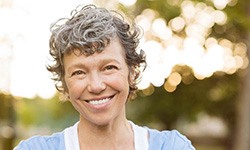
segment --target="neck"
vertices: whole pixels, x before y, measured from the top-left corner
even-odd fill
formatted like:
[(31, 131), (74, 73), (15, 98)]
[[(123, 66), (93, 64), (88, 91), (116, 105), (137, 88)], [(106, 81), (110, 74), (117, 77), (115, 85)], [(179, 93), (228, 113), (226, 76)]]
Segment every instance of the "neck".
[(127, 120), (124, 114), (124, 117), (117, 118), (113, 120), (107, 124), (101, 125), (95, 125), (86, 121), (83, 117), (80, 117), (80, 121), (78, 125), (78, 134), (80, 146), (81, 148), (98, 149), (112, 149), (110, 148), (117, 149), (126, 149), (122, 146), (128, 147), (128, 145), (132, 145), (133, 147), (133, 132), (132, 128), (130, 124)]

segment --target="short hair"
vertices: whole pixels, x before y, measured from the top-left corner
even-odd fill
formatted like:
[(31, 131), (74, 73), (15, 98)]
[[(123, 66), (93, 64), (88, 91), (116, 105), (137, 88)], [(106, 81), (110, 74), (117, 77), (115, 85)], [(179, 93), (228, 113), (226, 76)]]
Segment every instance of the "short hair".
[(79, 6), (71, 12), (71, 18), (63, 18), (58, 20), (50, 26), (51, 34), (49, 42), (50, 51), (49, 52), (52, 57), (53, 64), (48, 64), (47, 69), (51, 72), (53, 76), (52, 78), (55, 82), (56, 89), (64, 94), (68, 92), (67, 86), (66, 86), (64, 78), (65, 73), (63, 59), (64, 53), (71, 52), (77, 49), (83, 54), (87, 56), (94, 54), (96, 52), (101, 52), (109, 44), (111, 39), (117, 36), (125, 52), (125, 60), (128, 66), (130, 74), (133, 73), (134, 77), (134, 80), (129, 80), (129, 97), (134, 96), (137, 89), (137, 84), (141, 75), (141, 66), (145, 69), (146, 65), (144, 50), (138, 49), (139, 40), (142, 32), (141, 28), (133, 24), (133, 26), (129, 25), (119, 13), (114, 11), (110, 11), (104, 8), (100, 8), (93, 5), (87, 5), (85, 6)]

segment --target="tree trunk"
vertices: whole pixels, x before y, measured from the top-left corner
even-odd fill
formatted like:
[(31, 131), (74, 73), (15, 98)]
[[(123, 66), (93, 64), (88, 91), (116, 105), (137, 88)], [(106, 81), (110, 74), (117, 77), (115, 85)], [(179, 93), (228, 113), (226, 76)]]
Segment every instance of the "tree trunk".
[[(243, 81), (243, 85), (239, 101), (237, 108), (237, 112), (238, 112), (236, 120), (236, 134), (235, 141), (233, 146), (233, 150), (249, 150), (250, 148), (250, 66), (248, 66), (246, 74)], [(250, 19), (250, 5), (248, 1), (247, 7), (248, 15)], [(250, 44), (248, 43), (247, 42), (248, 52), (248, 57), (250, 60)], [(250, 31), (248, 31), (247, 40), (248, 41), (250, 41)]]

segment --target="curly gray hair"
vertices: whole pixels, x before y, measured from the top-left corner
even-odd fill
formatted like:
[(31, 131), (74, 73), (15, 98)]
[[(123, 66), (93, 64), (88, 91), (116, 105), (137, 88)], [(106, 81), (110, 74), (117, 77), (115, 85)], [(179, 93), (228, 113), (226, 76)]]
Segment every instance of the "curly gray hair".
[(126, 57), (125, 59), (131, 73), (135, 76), (134, 79), (129, 79), (130, 90), (129, 97), (134, 96), (137, 89), (137, 85), (141, 72), (139, 67), (146, 67), (145, 56), (143, 50), (140, 50), (140, 54), (136, 52), (139, 42), (139, 37), (141, 30), (135, 24), (132, 29), (130, 25), (126, 22), (124, 20), (119, 13), (113, 11), (109, 11), (104, 8), (99, 8), (94, 5), (88, 5), (86, 6), (79, 6), (71, 12), (71, 18), (64, 18), (60, 19), (53, 24), (50, 29), (52, 34), (49, 41), (50, 51), (54, 64), (47, 65), (47, 69), (53, 74), (53, 78), (52, 78), (55, 82), (56, 89), (64, 94), (68, 92), (68, 90), (64, 80), (65, 71), (64, 70), (64, 64), (62, 60), (64, 54), (70, 52), (74, 52), (74, 50), (80, 50), (82, 55), (83, 54), (87, 56), (94, 54), (96, 52), (100, 52), (109, 44), (111, 39), (115, 37), (118, 37), (125, 52)]

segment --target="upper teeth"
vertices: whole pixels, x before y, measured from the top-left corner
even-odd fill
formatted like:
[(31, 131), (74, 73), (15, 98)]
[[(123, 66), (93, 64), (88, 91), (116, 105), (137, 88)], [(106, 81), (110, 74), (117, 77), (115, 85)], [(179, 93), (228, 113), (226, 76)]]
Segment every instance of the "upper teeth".
[(98, 100), (93, 100), (89, 101), (89, 103), (95, 105), (99, 105), (107, 102), (111, 99), (109, 98), (104, 98), (106, 99)]

